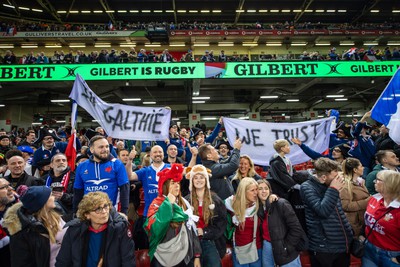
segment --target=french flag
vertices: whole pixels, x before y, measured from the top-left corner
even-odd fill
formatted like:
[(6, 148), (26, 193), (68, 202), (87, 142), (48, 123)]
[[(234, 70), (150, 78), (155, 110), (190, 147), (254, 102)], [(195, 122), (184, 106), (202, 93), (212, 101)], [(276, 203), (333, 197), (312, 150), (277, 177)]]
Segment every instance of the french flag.
[(77, 103), (73, 100), (72, 106), (71, 121), (71, 125), (72, 129), (71, 130), (71, 134), (65, 153), (67, 158), (68, 164), (68, 165), (73, 172), (75, 169), (75, 161), (77, 156), (76, 141), (76, 130), (75, 130), (77, 115)]
[(371, 113), (371, 117), (375, 120), (385, 125), (389, 130), (389, 136), (398, 144), (400, 144), (400, 67), (391, 79), (373, 107)]

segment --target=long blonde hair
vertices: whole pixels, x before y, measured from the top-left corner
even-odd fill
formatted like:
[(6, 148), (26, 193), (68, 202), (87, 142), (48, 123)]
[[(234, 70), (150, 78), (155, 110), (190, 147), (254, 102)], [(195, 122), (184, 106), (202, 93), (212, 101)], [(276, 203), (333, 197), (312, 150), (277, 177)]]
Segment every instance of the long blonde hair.
[(256, 173), (254, 165), (254, 163), (250, 157), (251, 156), (245, 155), (241, 155), (239, 161), (244, 158), (245, 160), (246, 158), (249, 162), (250, 168), (246, 176), (244, 176), (240, 173), (240, 169), (238, 168), (235, 175), (232, 180), (238, 179), (240, 181), (245, 177), (254, 177)]
[[(244, 177), (240, 182), (233, 200), (232, 207), (236, 216), (239, 220), (240, 226), (242, 229), (244, 227), (246, 211), (248, 203), (247, 199), (246, 198), (246, 193), (248, 189), (249, 189), (251, 185), (256, 185), (254, 186), (258, 187), (258, 183), (254, 179), (249, 177)], [(256, 214), (259, 206), (258, 197), (255, 203), (255, 213), (253, 214)]]
[(350, 196), (352, 193), (352, 186), (351, 186), (353, 182), (354, 169), (360, 166), (361, 164), (361, 163), (358, 159), (354, 158), (346, 158), (342, 163), (342, 167), (343, 175), (345, 179), (346, 184), (348, 188)]
[(60, 224), (61, 216), (53, 209), (48, 210), (44, 207), (37, 212), (38, 213), (33, 214), (38, 220), (42, 222), (44, 226), (47, 230), (49, 234), (49, 239), (51, 243), (55, 243), (56, 241), (56, 237), (57, 233), (61, 230), (60, 228)]

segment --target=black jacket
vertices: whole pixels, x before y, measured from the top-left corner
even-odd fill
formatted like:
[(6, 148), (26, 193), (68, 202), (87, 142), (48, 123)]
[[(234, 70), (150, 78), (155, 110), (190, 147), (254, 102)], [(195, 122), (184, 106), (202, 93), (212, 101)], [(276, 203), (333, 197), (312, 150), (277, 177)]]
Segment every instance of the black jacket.
[[(236, 174), (234, 174), (229, 177), (229, 178), (231, 181), (231, 183), (235, 193), (236, 193), (237, 189), (239, 185), (240, 181), (239, 179), (232, 179), (234, 178)], [(255, 175), (252, 177), (250, 178), (254, 178), (257, 181), (263, 178), (258, 174), (256, 172)]]
[[(226, 252), (226, 240), (224, 234), (224, 232), (227, 226), (227, 211), (224, 202), (214, 193), (212, 193), (212, 200), (215, 206), (213, 211), (214, 213), (209, 224), (203, 229), (203, 239), (208, 240), (214, 240), (217, 249), (221, 259), (225, 256)], [(188, 195), (184, 198), (190, 203), (191, 203), (190, 195)]]
[(66, 175), (69, 171), (70, 173), (69, 182), (67, 186), (66, 191), (61, 198), (59, 202), (60, 202), (67, 213), (72, 212), (73, 200), (73, 187), (75, 179), (75, 173), (71, 171), (69, 167), (67, 167), (59, 176), (55, 176), (54, 172), (51, 168), (48, 175), (44, 177), (44, 181), (46, 185), (47, 186), (52, 187), (57, 183), (61, 183), (63, 179), (64, 175)]
[[(132, 239), (132, 235), (128, 227), (128, 222), (118, 213), (113, 209), (112, 209), (108, 223), (106, 238), (105, 250), (103, 262), (103, 267), (132, 267), (136, 266), (134, 251), (135, 251), (134, 242)], [(57, 257), (55, 267), (75, 267), (86, 266), (87, 254), (83, 253), (88, 249), (89, 222), (83, 221), (83, 222), (76, 219), (68, 223), (67, 223), (65, 227), (69, 227), (64, 237), (60, 251)]]
[(48, 232), (44, 225), (33, 216), (28, 213), (22, 206), (22, 203), (17, 203), (8, 209), (5, 219), (7, 229), (10, 234), (11, 267), (34, 267), (49, 266), (50, 258), (50, 241), (48, 237)]
[(301, 185), (300, 194), (305, 206), (306, 222), (309, 241), (309, 249), (312, 251), (330, 253), (344, 253), (349, 252), (349, 246), (352, 239), (352, 229), (343, 211), (339, 195), (339, 191), (319, 182), (316, 177), (311, 176), (308, 181), (305, 182)]
[(376, 138), (375, 143), (376, 151), (383, 150), (394, 150), (396, 143), (390, 138), (389, 134), (384, 134), (386, 135), (381, 135)]
[(236, 171), (239, 166), (240, 150), (234, 149), (231, 155), (231, 160), (227, 163), (222, 164), (214, 161), (208, 160), (203, 160), (202, 162), (205, 167), (210, 169), (212, 174), (210, 181), (211, 190), (213, 191), (223, 200), (234, 194), (233, 188), (228, 178), (231, 175)]
[(274, 258), (274, 261), (279, 265), (284, 265), (294, 260), (299, 254), (299, 253), (295, 246), (297, 245), (302, 235), (306, 235), (303, 230), (291, 205), (287, 200), (280, 198), (279, 200), (270, 204), (268, 199), (265, 204), (266, 210), (261, 206), (258, 212), (258, 215), (261, 221), (268, 219), (268, 228), (271, 240)]
[(19, 185), (33, 186), (37, 186), (44, 185), (44, 181), (39, 178), (34, 177), (30, 175), (28, 175), (24, 170), (24, 172), (20, 177), (16, 178), (12, 178), (12, 176), (11, 174), (5, 177), (4, 178), (10, 183), (13, 188), (17, 189)]
[(276, 154), (270, 159), (270, 167), (267, 179), (270, 181), (273, 192), (279, 196), (288, 200), (289, 196), (289, 191), (293, 190), (293, 186), (297, 184), (287, 170), (286, 165), (282, 158)]

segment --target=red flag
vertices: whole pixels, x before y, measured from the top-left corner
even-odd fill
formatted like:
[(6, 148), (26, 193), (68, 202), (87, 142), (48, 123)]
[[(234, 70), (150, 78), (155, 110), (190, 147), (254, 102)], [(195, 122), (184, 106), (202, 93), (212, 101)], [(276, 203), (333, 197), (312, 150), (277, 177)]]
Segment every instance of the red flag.
[(72, 106), (71, 121), (72, 130), (71, 134), (65, 153), (67, 158), (68, 164), (68, 165), (73, 172), (75, 169), (75, 162), (77, 154), (76, 145), (76, 133), (75, 128), (77, 113), (77, 103), (74, 101)]
[(68, 165), (73, 172), (75, 169), (75, 162), (77, 153), (76, 152), (76, 134), (75, 132), (71, 134), (67, 147), (65, 153), (67, 158), (68, 164)]

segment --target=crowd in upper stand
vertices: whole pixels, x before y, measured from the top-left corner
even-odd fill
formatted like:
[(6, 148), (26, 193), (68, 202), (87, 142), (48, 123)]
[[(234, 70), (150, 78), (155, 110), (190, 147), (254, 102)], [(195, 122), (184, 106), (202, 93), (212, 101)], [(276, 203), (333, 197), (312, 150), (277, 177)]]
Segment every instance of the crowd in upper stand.
[(0, 31), (12, 34), (21, 31), (98, 31), (119, 30), (117, 31), (132, 30), (161, 29), (174, 30), (234, 30), (255, 29), (278, 30), (338, 30), (353, 30), (357, 29), (366, 30), (388, 30), (392, 29), (396, 30), (400, 28), (400, 23), (393, 22), (375, 23), (332, 23), (310, 22), (299, 22), (295, 23), (290, 21), (271, 23), (263, 23), (261, 20), (254, 23), (240, 23), (236, 24), (226, 23), (220, 23), (193, 21), (180, 22), (176, 24), (172, 22), (130, 22), (122, 21), (117, 23), (111, 27), (109, 23), (97, 24), (72, 24), (66, 23), (63, 25), (54, 23), (40, 22), (22, 22), (9, 21), (5, 22), (0, 22)]
[(53, 52), (53, 55), (47, 55), (43, 52), (36, 53), (32, 51), (19, 57), (14, 54), (12, 50), (7, 50), (4, 55), (0, 57), (2, 64), (10, 65), (19, 64), (85, 64), (108, 63), (128, 63), (181, 62), (236, 62), (259, 61), (285, 60), (322, 61), (329, 60), (333, 61), (344, 60), (364, 60), (369, 61), (380, 60), (384, 61), (389, 60), (400, 60), (400, 53), (397, 47), (392, 48), (386, 47), (383, 49), (375, 49), (373, 45), (366, 48), (352, 48), (338, 53), (336, 48), (332, 47), (326, 54), (322, 54), (318, 51), (305, 51), (300, 55), (287, 54), (285, 55), (269, 54), (265, 52), (250, 58), (248, 54), (239, 54), (235, 52), (229, 55), (223, 50), (217, 55), (211, 50), (206, 50), (203, 55), (193, 56), (193, 51), (189, 49), (186, 53), (180, 53), (181, 57), (177, 59), (166, 49), (160, 52), (153, 50), (147, 51), (143, 48), (138, 51), (133, 47), (128, 51), (124, 49), (118, 51), (115, 49), (103, 49), (99, 51), (93, 51), (88, 54), (80, 50), (75, 51), (71, 50), (67, 53), (62, 50)]

